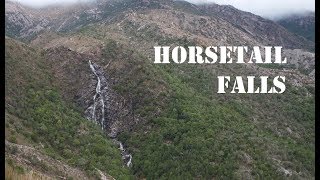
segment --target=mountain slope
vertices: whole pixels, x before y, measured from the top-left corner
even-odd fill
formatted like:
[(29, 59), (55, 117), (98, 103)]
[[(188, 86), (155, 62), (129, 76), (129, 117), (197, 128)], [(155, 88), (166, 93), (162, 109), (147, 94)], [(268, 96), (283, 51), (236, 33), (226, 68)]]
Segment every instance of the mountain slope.
[[(40, 51), (6, 37), (6, 95), (6, 133), (6, 139), (14, 143), (24, 143), (28, 145), (35, 146), (40, 152), (64, 163), (80, 169), (85, 172), (88, 176), (95, 177), (99, 177), (97, 169), (109, 174), (116, 178), (130, 177), (128, 170), (122, 166), (122, 162), (120, 154), (116, 146), (108, 139), (105, 136), (100, 128), (82, 117), (78, 109), (70, 102), (63, 100), (52, 80), (52, 73)], [(56, 170), (64, 174), (47, 174), (56, 169), (42, 169), (40, 162), (34, 162), (37, 170), (52, 177), (65, 176), (66, 171)], [(9, 157), (15, 156), (16, 152), (5, 149)], [(53, 165), (45, 165), (51, 167)]]
[[(221, 65), (209, 66), (172, 65), (160, 67), (154, 66), (147, 59), (148, 52), (141, 51), (144, 55), (137, 58), (129, 57), (130, 52), (135, 52), (139, 49), (124, 50), (128, 46), (122, 46), (120, 42), (102, 45), (93, 45), (92, 49), (99, 48), (94, 55), (100, 58), (96, 62), (102, 66), (108, 66), (105, 71), (115, 81), (115, 90), (129, 99), (135, 96), (139, 106), (133, 109), (146, 120), (133, 126), (133, 130), (120, 133), (119, 139), (125, 143), (133, 155), (133, 169), (136, 175), (150, 179), (157, 178), (182, 177), (186, 178), (198, 176), (203, 178), (216, 177), (235, 178), (256, 177), (260, 176), (273, 178), (285, 176), (288, 171), (290, 176), (299, 177), (312, 177), (312, 160), (313, 138), (314, 134), (312, 126), (313, 118), (313, 98), (312, 85), (306, 89), (309, 78), (296, 71), (283, 71), (260, 67), (226, 66)], [(287, 93), (282, 95), (252, 97), (248, 95), (239, 96), (231, 95), (219, 95), (215, 94), (217, 73), (222, 74), (254, 74), (259, 75), (263, 74), (271, 76), (284, 72), (290, 84), (301, 78), (302, 87), (288, 85)], [(165, 90), (161, 93), (166, 95), (168, 101), (151, 95), (158, 92), (155, 88), (150, 95), (143, 91), (156, 86), (149, 84), (155, 82), (160, 78), (166, 83)], [(81, 52), (83, 50), (75, 47), (84, 47), (91, 43), (85, 42), (80, 39), (90, 39), (79, 33), (76, 37), (70, 37), (73, 42), (63, 41), (63, 45)], [(103, 34), (105, 39), (99, 36), (101, 42), (108, 41), (112, 38), (117, 41), (118, 36), (101, 33), (99, 27), (94, 28), (94, 34), (90, 28), (81, 33), (97, 36)], [(164, 103), (169, 105), (160, 108), (160, 115), (157, 108), (152, 108), (154, 103)], [(307, 159), (299, 159), (305, 155), (295, 154), (302, 149), (308, 155)], [(161, 74), (154, 77), (150, 79), (146, 74)], [(301, 170), (298, 162), (309, 168)], [(230, 146), (230, 137), (237, 140)], [(287, 143), (291, 144), (291, 148), (286, 148)], [(60, 54), (68, 54), (64, 49)], [(146, 62), (140, 65), (139, 59)], [(218, 152), (227, 154), (218, 156)], [(220, 159), (217, 163), (213, 159)], [(62, 58), (66, 61), (71, 58)], [(222, 114), (231, 114), (226, 117)], [(130, 71), (133, 67), (138, 69)], [(300, 102), (305, 107), (299, 106)], [(175, 158), (175, 164), (171, 160)], [(294, 167), (288, 166), (288, 162)], [(186, 166), (190, 163), (194, 166)], [(71, 66), (76, 64), (71, 62)], [(224, 133), (220, 132), (222, 128)]]
[[(7, 38), (6, 46), (6, 76), (6, 94), (7, 112), (16, 116), (20, 114), (33, 115), (18, 117), (30, 123), (36, 128), (25, 130), (35, 134), (31, 146), (40, 146), (45, 142), (56, 155), (71, 166), (87, 172), (88, 176), (100, 172), (96, 168), (118, 179), (134, 178), (141, 179), (260, 179), (282, 179), (287, 177), (295, 179), (313, 179), (315, 171), (314, 166), (314, 78), (314, 53), (308, 52), (310, 42), (287, 31), (279, 25), (256, 16), (228, 7), (203, 7), (180, 1), (122, 0), (124, 1), (99, 1), (97, 15), (103, 18), (93, 20), (85, 14), (81, 21), (67, 21), (59, 31), (59, 23), (53, 23), (51, 29), (37, 35), (30, 44), (33, 48)], [(290, 62), (287, 66), (259, 66), (252, 64), (213, 64), (209, 65), (171, 64), (161, 65), (153, 64), (153, 46), (158, 45), (182, 46), (197, 45), (201, 46), (216, 45), (265, 45), (265, 42), (277, 44), (276, 38), (281, 38)], [(217, 94), (217, 75), (241, 75), (268, 76), (272, 78), (278, 75), (286, 76), (286, 92), (282, 94)], [(17, 144), (23, 143), (30, 136), (23, 134), (16, 136)], [(116, 138), (120, 143), (121, 153), (109, 138)], [(92, 118), (90, 108), (96, 106), (97, 118)], [(130, 160), (121, 161), (123, 154), (132, 155)], [(215, 13), (220, 11), (230, 19), (220, 17)], [(275, 34), (263, 31), (263, 27), (269, 27)], [(16, 129), (18, 125), (12, 125), (10, 123), (6, 129)], [(49, 133), (48, 138), (39, 135), (45, 132)], [(108, 7), (110, 11), (103, 9), (99, 12), (99, 7)], [(124, 167), (128, 162), (132, 163), (129, 169)], [(22, 59), (27, 59), (26, 63), (17, 63)], [(235, 22), (236, 15), (240, 17), (239, 22)], [(58, 14), (56, 22), (62, 22)], [(79, 137), (83, 131), (87, 137)], [(41, 118), (45, 120), (33, 124)], [(18, 74), (31, 78), (22, 78)], [(14, 118), (11, 122), (20, 122)], [(286, 48), (303, 48), (294, 50)], [(7, 139), (15, 140), (9, 135)], [(99, 125), (93, 125), (92, 121)]]
[(276, 44), (284, 47), (290, 49), (296, 48), (297, 49), (301, 49), (314, 50), (314, 44), (308, 40), (302, 37), (289, 32), (284, 28), (280, 26), (276, 23), (270, 20), (265, 19), (261, 17), (248, 12), (241, 11), (229, 5), (221, 5), (213, 4), (211, 5), (203, 5), (202, 7), (206, 13), (211, 14), (209, 15), (217, 16), (231, 23), (236, 27), (241, 29), (248, 34), (259, 41), (264, 43), (264, 45), (274, 45)]
[[(104, 22), (103, 24), (116, 21), (131, 13), (138, 13), (142, 11), (159, 11), (157, 13), (162, 13), (165, 11), (182, 12), (199, 16), (204, 16), (208, 23), (208, 16), (211, 17), (209, 21), (214, 21), (215, 27), (221, 27), (229, 30), (222, 33), (212, 34), (216, 36), (220, 36), (226, 33), (231, 33), (235, 38), (228, 41), (232, 42), (237, 40), (241, 43), (245, 43), (248, 41), (243, 41), (241, 37), (250, 37), (251, 42), (258, 42), (263, 45), (274, 44), (281, 45), (289, 49), (305, 49), (310, 50), (314, 49), (314, 43), (290, 32), (278, 24), (247, 12), (238, 10), (231, 6), (226, 6), (214, 4), (202, 5), (197, 6), (183, 1), (168, 1), (158, 0), (154, 1), (142, 0), (125, 0), (117, 1), (111, 0), (109, 1), (99, 1), (98, 2), (75, 6), (71, 8), (57, 7), (54, 8), (50, 7), (38, 10), (34, 10), (23, 7), (19, 4), (6, 1), (6, 26), (7, 34), (13, 37), (16, 37), (32, 39), (34, 35), (42, 29), (47, 29), (58, 32), (71, 32), (79, 29), (89, 24), (100, 22)], [(209, 25), (201, 26), (201, 28), (190, 24), (187, 28), (193, 31), (198, 31), (197, 34), (202, 33), (202, 28), (213, 28)], [(185, 18), (179, 15), (179, 22), (184, 20)], [(22, 20), (24, 29), (20, 27)], [(211, 30), (209, 35), (215, 32)], [(163, 25), (170, 25), (167, 23), (163, 23)], [(159, 23), (162, 21), (155, 21)], [(182, 23), (180, 26), (184, 26)], [(219, 30), (219, 28), (214, 29)], [(207, 34), (208, 32), (203, 32)]]
[(277, 24), (278, 23), (290, 31), (294, 33), (304, 37), (309, 40), (314, 42), (315, 40), (315, 13), (313, 12), (314, 13), (310, 13), (302, 15), (294, 15), (277, 20)]

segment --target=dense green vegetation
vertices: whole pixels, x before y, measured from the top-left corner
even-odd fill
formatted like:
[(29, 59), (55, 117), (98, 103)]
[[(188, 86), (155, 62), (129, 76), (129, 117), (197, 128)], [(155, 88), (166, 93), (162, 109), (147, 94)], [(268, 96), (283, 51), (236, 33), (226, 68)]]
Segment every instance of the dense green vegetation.
[[(315, 102), (314, 98), (315, 90), (313, 85), (293, 86), (287, 81), (285, 94), (217, 94), (217, 75), (237, 76), (242, 75), (267, 76), (259, 69), (296, 69), (294, 65), (261, 64), (256, 68), (239, 64), (153, 64), (152, 59), (154, 45), (187, 46), (224, 42), (228, 44), (239, 43), (251, 46), (250, 40), (259, 44), (268, 39), (273, 42), (280, 34), (285, 35), (279, 39), (284, 46), (300, 48), (307, 46), (314, 50), (311, 43), (287, 33), (272, 23), (227, 7), (213, 8), (196, 6), (185, 1), (149, 0), (112, 0), (105, 3), (99, 0), (99, 5), (75, 11), (59, 16), (65, 10), (49, 11), (48, 18), (55, 20), (47, 23), (48, 28), (42, 31), (59, 31), (56, 36), (50, 37), (40, 32), (25, 34), (32, 27), (22, 27), (24, 14), (6, 18), (7, 23), (11, 18), (13, 24), (6, 24), (6, 35), (15, 38), (23, 34), (28, 36), (20, 39), (27, 43), (38, 36), (41, 47), (54, 47), (48, 50), (36, 49), (6, 37), (5, 64), (5, 107), (5, 126), (6, 140), (16, 145), (6, 146), (6, 174), (17, 174), (13, 180), (28, 172), (30, 166), (46, 175), (63, 176), (68, 174), (49, 166), (34, 155), (23, 157), (13, 156), (21, 153), (18, 144), (26, 145), (54, 159), (81, 170), (94, 179), (101, 179), (98, 170), (117, 179), (278, 179), (285, 179), (287, 175), (291, 179), (314, 179), (315, 169)], [(133, 157), (131, 168), (127, 168), (123, 162), (119, 149), (99, 126), (87, 120), (84, 116), (84, 108), (92, 98), (89, 92), (92, 84), (87, 83), (94, 74), (90, 71), (88, 60), (94, 61), (104, 70), (106, 79), (110, 81), (110, 88), (118, 93), (109, 105), (119, 104), (129, 111), (130, 118), (119, 118), (119, 129), (124, 131), (117, 137)], [(294, 23), (278, 22), (291, 31), (314, 42), (314, 25), (309, 25), (303, 28)], [(297, 69), (305, 75), (310, 74), (314, 67), (307, 69)], [(24, 158), (31, 163), (25, 165), (17, 158)], [(288, 73), (287, 80), (292, 80), (293, 74)], [(84, 40), (79, 40), (84, 36), (92, 37)], [(242, 20), (236, 21), (237, 16), (242, 16)], [(237, 33), (229, 33), (230, 28)], [(265, 27), (270, 31), (264, 31)]]
[(291, 64), (284, 64), (286, 65), (280, 64), (275, 64), (271, 63), (273, 64), (258, 64), (258, 66), (266, 68), (275, 69), (285, 69), (283, 68), (291, 69), (295, 69), (295, 65)]
[[(148, 119), (147, 123), (139, 125), (133, 132), (121, 134), (120, 139), (127, 144), (134, 157), (133, 174), (150, 179), (189, 179), (196, 177), (203, 179), (217, 178), (224, 179), (244, 178), (250, 176), (257, 178), (277, 179), (285, 176), (282, 168), (295, 172), (292, 177), (312, 177), (314, 173), (314, 107), (313, 88), (299, 88), (288, 85), (285, 94), (248, 95), (216, 94), (216, 70), (225, 69), (221, 72), (240, 72), (244, 71), (241, 66), (228, 67), (219, 65), (210, 67), (198, 65), (159, 65), (151, 64), (142, 55), (138, 61), (131, 56), (128, 60), (114, 57), (118, 63), (129, 63), (131, 67), (146, 67), (138, 70), (133, 69), (135, 76), (128, 75), (120, 78), (128, 80), (118, 82), (116, 90), (122, 94), (145, 95), (144, 81), (159, 82), (158, 77), (162, 77), (160, 81), (164, 80), (168, 86), (165, 92), (166, 106), (162, 106), (162, 112), (156, 116), (142, 116)], [(163, 101), (160, 96), (150, 101), (146, 98), (141, 98), (137, 107), (140, 113), (146, 111), (148, 115), (153, 114), (155, 102)], [(105, 50), (109, 54), (119, 54), (119, 48), (114, 44), (109, 44)], [(305, 96), (308, 92), (312, 96)]]
[(30, 142), (36, 144), (40, 143), (44, 146), (43, 152), (57, 159), (84, 170), (92, 177), (101, 178), (97, 173), (96, 168), (109, 174), (118, 179), (128, 179), (132, 178), (128, 169), (123, 166), (120, 153), (115, 144), (112, 143), (98, 126), (82, 117), (80, 111), (70, 103), (64, 101), (56, 88), (52, 86), (50, 78), (51, 76), (50, 72), (39, 52), (23, 44), (19, 44), (7, 38), (6, 45), (6, 112), (22, 120), (20, 127), (18, 122), (7, 119), (9, 123), (8, 127), (15, 127), (17, 133), (22, 134)]
[[(276, 100), (281, 97), (272, 97), (272, 105), (283, 106), (277, 114), (283, 114), (290, 118), (292, 125), (298, 125), (297, 121), (304, 122), (300, 132), (307, 130), (307, 134), (302, 140), (291, 137), (283, 137), (275, 135), (270, 129), (254, 124), (249, 116), (254, 112), (253, 108), (249, 108), (250, 102), (244, 102), (240, 104), (236, 101), (227, 100), (223, 102), (212, 99), (200, 89), (213, 82), (206, 80), (194, 78), (199, 81), (182, 81), (171, 73), (164, 72), (174, 92), (167, 110), (161, 117), (152, 119), (151, 124), (153, 130), (147, 132), (147, 135), (142, 132), (131, 134), (124, 134), (123, 138), (134, 153), (135, 163), (133, 169), (135, 174), (145, 176), (149, 179), (154, 179), (160, 177), (165, 179), (174, 177), (184, 179), (195, 177), (209, 179), (213, 177), (225, 179), (236, 178), (243, 178), (244, 172), (240, 173), (241, 169), (247, 169), (250, 176), (274, 179), (283, 176), (273, 159), (280, 155), (280, 160), (293, 162), (289, 167), (298, 172), (303, 171), (314, 173), (314, 133), (312, 127), (314, 120), (313, 98), (302, 99), (300, 103), (294, 98), (287, 97), (290, 103), (280, 103)], [(268, 120), (268, 114), (265, 117), (261, 116), (259, 122), (271, 123), (278, 122), (281, 118)], [(195, 70), (189, 74), (194, 75), (201, 72)], [(275, 124), (271, 129), (278, 128)], [(262, 101), (269, 97), (265, 96)], [(264, 108), (260, 106), (255, 109)]]
[[(113, 88), (124, 97), (132, 101), (132, 110), (143, 119), (132, 131), (120, 134), (119, 138), (128, 148), (133, 157), (133, 166), (130, 172), (122, 167), (119, 151), (114, 146), (102, 133), (100, 129), (80, 116), (77, 108), (63, 101), (56, 89), (50, 86), (50, 72), (43, 72), (31, 77), (29, 72), (34, 72), (33, 64), (25, 65), (29, 69), (19, 71), (22, 65), (17, 66), (20, 57), (29, 57), (21, 54), (16, 57), (7, 57), (6, 64), (12, 62), (7, 66), (15, 68), (15, 72), (27, 77), (22, 83), (31, 78), (27, 85), (8, 88), (5, 93), (18, 98), (7, 102), (16, 103), (13, 107), (7, 106), (8, 111), (22, 119), (27, 120), (25, 126), (34, 128), (34, 135), (26, 133), (25, 136), (30, 138), (33, 142), (45, 142), (45, 148), (46, 152), (73, 165), (81, 168), (92, 174), (95, 168), (102, 170), (119, 179), (129, 178), (131, 172), (140, 178), (155, 179), (190, 179), (194, 178), (205, 179), (248, 179), (252, 177), (256, 179), (283, 179), (285, 175), (285, 170), (292, 172), (291, 178), (295, 179), (304, 178), (309, 179), (314, 177), (314, 119), (314, 87), (294, 87), (287, 83), (287, 91), (283, 94), (260, 94), (256, 95), (236, 94), (217, 94), (216, 75), (251, 75), (247, 68), (240, 65), (195, 65), (185, 64), (181, 65), (169, 64), (158, 65), (153, 63), (146, 57), (135, 50), (107, 38), (103, 32), (93, 27), (82, 29), (81, 33), (103, 40), (106, 45), (102, 53), (103, 58), (97, 63), (104, 68), (112, 60), (106, 72), (116, 82)], [(134, 36), (139, 40), (154, 40), (164, 44), (177, 43), (187, 46), (193, 43), (184, 38), (165, 38), (153, 32), (158, 28), (150, 27)], [(7, 85), (19, 85), (20, 80), (15, 80), (9, 68), (5, 73), (10, 75), (6, 80)], [(133, 35), (135, 30), (129, 23), (125, 28), (126, 32)], [(262, 68), (282, 69), (282, 66), (263, 66)], [(36, 67), (43, 69), (44, 64), (40, 63)], [(44, 79), (49, 82), (43, 84)]]

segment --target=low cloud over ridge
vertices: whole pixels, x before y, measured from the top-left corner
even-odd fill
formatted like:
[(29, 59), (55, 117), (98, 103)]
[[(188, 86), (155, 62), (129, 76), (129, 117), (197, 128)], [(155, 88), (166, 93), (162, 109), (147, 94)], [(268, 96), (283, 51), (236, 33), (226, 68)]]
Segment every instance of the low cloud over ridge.
[(213, 2), (219, 4), (227, 5), (231, 5), (238, 9), (245, 11), (251, 12), (251, 13), (255, 14), (272, 19), (274, 19), (283, 16), (313, 11), (315, 10), (315, 0), (186, 0), (189, 2), (197, 4), (202, 3), (211, 3)]
[[(186, 0), (186, 1), (197, 4), (202, 3), (214, 3), (226, 5), (228, 4), (233, 6), (241, 10), (247, 11), (258, 15), (272, 19), (279, 17), (288, 15), (293, 14), (306, 12), (315, 10), (315, 0)], [(67, 4), (83, 2), (91, 2), (96, 0), (11, 0), (13, 1), (17, 1), (21, 3), (29, 6), (38, 7), (43, 7), (48, 5), (59, 4)]]

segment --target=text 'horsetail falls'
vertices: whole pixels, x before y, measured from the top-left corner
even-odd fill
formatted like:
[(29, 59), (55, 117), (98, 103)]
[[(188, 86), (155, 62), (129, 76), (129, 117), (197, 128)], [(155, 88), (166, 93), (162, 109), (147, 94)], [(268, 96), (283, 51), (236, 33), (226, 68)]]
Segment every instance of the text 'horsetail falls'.
[[(106, 77), (104, 75), (103, 70), (101, 70), (99, 66), (89, 60), (90, 69), (91, 69), (97, 80), (97, 84), (95, 89), (95, 93), (93, 97), (93, 103), (88, 107), (86, 111), (87, 119), (94, 121), (96, 124), (100, 125), (105, 132), (107, 132), (108, 128), (110, 125), (108, 121), (107, 115), (108, 111), (106, 110), (110, 109), (110, 102), (108, 94), (109, 87), (108, 84)], [(115, 138), (117, 134), (112, 132), (108, 135), (112, 138), (113, 138), (113, 142), (118, 145), (121, 152), (122, 158), (125, 162), (126, 166), (130, 167), (132, 164), (132, 155), (127, 152), (122, 143)], [(110, 131), (113, 131), (112, 127)]]

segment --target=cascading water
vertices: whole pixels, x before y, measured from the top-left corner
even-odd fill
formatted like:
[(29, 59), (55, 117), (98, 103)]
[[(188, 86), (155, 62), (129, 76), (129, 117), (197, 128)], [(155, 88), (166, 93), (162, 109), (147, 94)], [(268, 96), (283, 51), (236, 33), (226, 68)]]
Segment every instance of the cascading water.
[(114, 142), (119, 145), (119, 150), (121, 151), (122, 159), (125, 161), (127, 161), (126, 166), (129, 167), (132, 165), (132, 155), (128, 153), (121, 142), (114, 139)]
[[(107, 121), (106, 115), (108, 107), (110, 106), (109, 101), (108, 93), (107, 93), (109, 88), (105, 76), (103, 75), (103, 71), (102, 71), (98, 69), (96, 64), (93, 64), (89, 59), (89, 62), (90, 68), (93, 73), (97, 79), (97, 83), (95, 91), (95, 95), (93, 97), (93, 104), (92, 104), (88, 107), (86, 111), (88, 115), (87, 114), (87, 119), (91, 120), (98, 124), (102, 127), (102, 129), (106, 131), (108, 126)], [(119, 148), (121, 152), (122, 158), (126, 163), (125, 163), (128, 168), (132, 165), (132, 155), (128, 153), (121, 142), (116, 139), (116, 135), (112, 132), (110, 136), (117, 145), (119, 145)]]
[(97, 83), (95, 96), (94, 94), (93, 99), (93, 103), (88, 109), (90, 112), (91, 110), (91, 118), (95, 123), (99, 123), (103, 131), (106, 127), (105, 110), (105, 103), (104, 99), (106, 99), (106, 92), (107, 88), (108, 88), (106, 83), (103, 83), (102, 85), (102, 81), (105, 82), (105, 79), (101, 73), (96, 70), (93, 64), (92, 64), (90, 60), (89, 62), (91, 70), (96, 77), (98, 82)]

